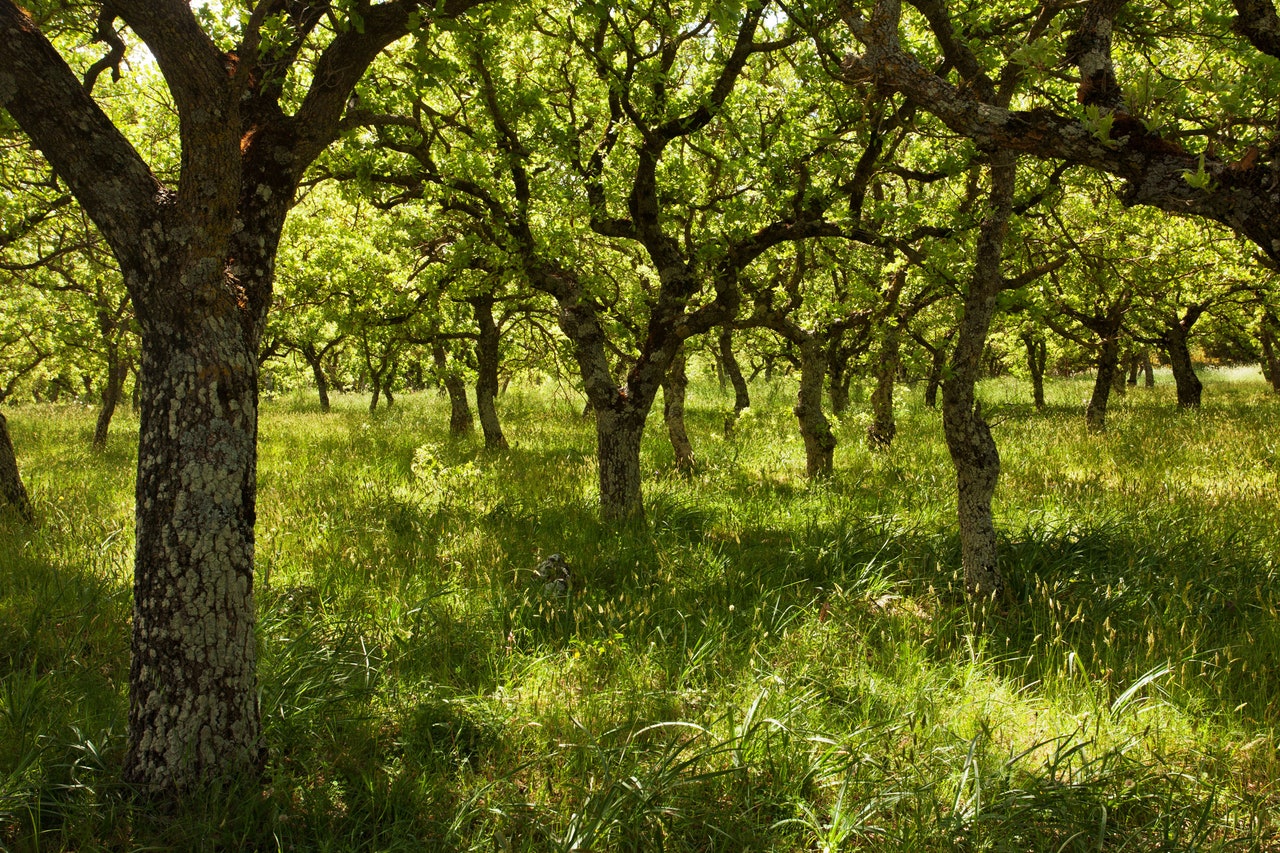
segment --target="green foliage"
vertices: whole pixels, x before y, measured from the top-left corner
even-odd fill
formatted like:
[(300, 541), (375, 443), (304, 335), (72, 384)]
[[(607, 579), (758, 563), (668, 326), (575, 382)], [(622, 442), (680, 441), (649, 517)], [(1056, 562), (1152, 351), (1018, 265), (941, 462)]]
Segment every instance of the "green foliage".
[[(1277, 772), (1276, 450), (1267, 427), (1280, 413), (1257, 377), (1213, 374), (1203, 412), (1174, 413), (1168, 382), (1116, 404), (1110, 433), (1091, 437), (1077, 418), (1084, 382), (1053, 382), (1045, 414), (1031, 412), (1023, 389), (1004, 379), (980, 389), (1001, 443), (1004, 475), (997, 497), (1005, 570), (1017, 589), (1017, 603), (975, 632), (959, 583), (952, 475), (936, 416), (906, 394), (893, 451), (872, 455), (851, 439), (865, 427), (854, 412), (837, 427), (849, 446), (829, 483), (807, 485), (786, 382), (754, 385), (752, 411), (726, 440), (721, 400), (709, 383), (694, 381), (687, 418), (704, 465), (693, 477), (671, 475), (671, 451), (656, 430), (645, 441), (649, 521), (619, 532), (594, 520), (591, 427), (557, 389), (514, 386), (501, 401), (514, 449), (497, 454), (446, 436), (443, 401), (410, 396), (374, 419), (345, 395), (325, 418), (304, 398), (268, 403), (263, 412), (258, 577), (262, 705), (271, 758), (265, 791), (209, 790), (174, 815), (152, 815), (121, 790), (134, 460), (119, 438), (98, 458), (83, 450), (92, 420), (71, 407), (16, 407), (7, 414), (42, 524), (35, 532), (0, 514), (0, 650), (8, 674), (0, 691), (0, 838), (8, 849), (88, 849), (567, 850), (842, 849), (925, 850), (1266, 849), (1277, 841), (1271, 782)], [(552, 551), (564, 554), (575, 580), (569, 597), (545, 599), (531, 570)]]

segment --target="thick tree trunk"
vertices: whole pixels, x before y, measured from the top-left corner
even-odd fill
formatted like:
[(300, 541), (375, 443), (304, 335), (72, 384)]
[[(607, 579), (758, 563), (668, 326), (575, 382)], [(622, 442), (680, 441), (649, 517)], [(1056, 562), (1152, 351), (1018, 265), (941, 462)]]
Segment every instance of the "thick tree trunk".
[(491, 450), (506, 450), (509, 446), (502, 429), (496, 406), (496, 399), (499, 392), (500, 342), (500, 331), (493, 317), (493, 294), (486, 294), (471, 299), (479, 332), (476, 348), (477, 370), (476, 389), (476, 406), (485, 442), (485, 447)]
[(1151, 388), (1155, 387), (1154, 370), (1153, 365), (1149, 351), (1144, 351), (1142, 358), (1142, 368), (1144, 379), (1144, 387)]
[(742, 372), (733, 347), (733, 328), (725, 326), (721, 328), (718, 338), (719, 361), (734, 390), (735, 397), (733, 414), (725, 419), (725, 435), (731, 433), (741, 412), (750, 407), (750, 396), (747, 382)]
[(1136, 387), (1138, 383), (1138, 377), (1141, 366), (1142, 357), (1141, 353), (1135, 352), (1129, 358), (1127, 362), (1127, 368), (1126, 385), (1132, 387)]
[(663, 412), (670, 442), (674, 453), (676, 466), (680, 471), (690, 471), (695, 467), (696, 461), (691, 443), (687, 433), (684, 416), (687, 382), (685, 350), (682, 346), (668, 369), (663, 381), (664, 408)]
[(152, 789), (184, 791), (204, 779), (256, 773), (264, 758), (257, 701), (254, 623), (254, 530), (256, 489), (257, 381), (256, 343), (247, 336), (236, 313), (216, 304), (202, 311), (193, 305), (176, 327), (157, 320), (143, 321), (143, 353), (140, 379), (142, 404), (136, 502), (136, 553), (128, 750), (125, 760), (125, 779)]
[(811, 337), (800, 344), (801, 356), (801, 376), (797, 402), (794, 412), (797, 417), (806, 452), (806, 475), (811, 479), (830, 476), (833, 471), (833, 461), (837, 440), (823, 411), (823, 388), (827, 365), (824, 341), (815, 337)]
[(893, 397), (894, 385), (900, 365), (900, 329), (896, 319), (891, 319), (885, 324), (879, 357), (875, 367), (876, 385), (871, 396), (872, 422), (867, 429), (867, 444), (870, 451), (888, 450), (896, 434)]
[(1179, 321), (1168, 321), (1163, 338), (1176, 388), (1178, 406), (1182, 408), (1198, 408), (1201, 404), (1202, 384), (1194, 370), (1190, 354), (1187, 331)]
[(0, 496), (6, 504), (11, 505), (22, 519), (28, 523), (34, 522), (33, 509), (27, 492), (21, 479), (15, 453), (6, 418), (0, 413)]
[(999, 453), (975, 396), (986, 340), (995, 311), (996, 298), (1003, 286), (1001, 263), (1016, 181), (1017, 155), (1001, 150), (992, 155), (990, 195), (987, 214), (979, 231), (973, 273), (966, 293), (949, 377), (942, 383), (944, 436), (957, 474), (957, 507), (964, 581), (967, 593), (976, 600), (987, 601), (1005, 596), (1005, 583), (997, 564), (997, 543), (991, 504), (1000, 471)]
[(130, 367), (126, 361), (120, 357), (118, 345), (111, 342), (108, 346), (107, 367), (107, 378), (102, 391), (100, 408), (96, 423), (92, 445), (95, 450), (101, 450), (105, 448), (112, 418), (121, 398)]
[(1106, 426), (1105, 421), (1109, 396), (1115, 386), (1116, 378), (1119, 373), (1119, 360), (1120, 348), (1119, 339), (1114, 333), (1102, 339), (1097, 356), (1095, 382), (1091, 397), (1086, 409), (1086, 425), (1089, 432), (1099, 433), (1105, 431)]
[(1033, 396), (1033, 402), (1037, 410), (1043, 410), (1045, 406), (1044, 383), (1044, 377), (1047, 361), (1047, 346), (1043, 337), (1028, 332), (1022, 336), (1026, 350), (1027, 363), (1032, 384)]
[[(117, 16), (150, 47), (174, 101), (181, 149), (181, 176), (174, 186), (166, 186), (92, 98), (93, 79), (76, 74), (28, 16), (9, 0), (0, 0), (0, 104), (31, 139), (90, 216), (119, 262), (141, 332), (140, 429), (136, 499), (136, 544), (128, 745), (124, 760), (124, 778), (150, 794), (172, 799), (212, 782), (230, 782), (260, 774), (264, 755), (256, 693), (253, 579), (259, 345), (271, 301), (275, 259), (285, 219), (307, 166), (336, 138), (349, 94), (381, 50), (410, 30), (408, 3), (364, 4), (361, 25), (318, 44), (308, 41), (280, 50), (258, 51), (258, 27), (249, 25), (236, 53), (215, 44), (187, 5), (116, 0), (106, 5), (100, 26), (113, 30)], [(312, 82), (291, 93), (293, 116), (283, 112), (281, 81), (296, 70)], [(290, 8), (281, 20), (304, 40), (312, 28), (305, 9)], [(441, 13), (452, 17), (475, 3), (462, 0)]]
[(644, 513), (641, 485), (640, 450), (646, 419), (634, 411), (616, 411), (598, 406), (595, 410), (599, 471), (599, 485), (602, 518), (608, 521), (621, 521), (642, 518)]

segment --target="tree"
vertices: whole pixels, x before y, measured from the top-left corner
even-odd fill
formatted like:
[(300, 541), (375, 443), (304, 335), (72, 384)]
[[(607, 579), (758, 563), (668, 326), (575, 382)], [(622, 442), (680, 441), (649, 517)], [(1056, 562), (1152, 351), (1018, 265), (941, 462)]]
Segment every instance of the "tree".
[(0, 104), (36, 145), (94, 222), (120, 265), (141, 335), (140, 431), (127, 779), (159, 795), (179, 795), (210, 779), (255, 773), (264, 760), (256, 685), (253, 582), (257, 439), (258, 348), (271, 300), (275, 256), (284, 222), (306, 167), (332, 142), (355, 83), (386, 45), (437, 18), (453, 17), (476, 5), (476, 0), (453, 0), (427, 10), (412, 0), (343, 4), (265, 0), (241, 11), (244, 23), (237, 38), (204, 29), (190, 5), (178, 0), (114, 0), (100, 9), (96, 29), (107, 42), (121, 41), (113, 23), (120, 19), (149, 49), (168, 85), (178, 117), (182, 167), (175, 187), (164, 180), (109, 118), (91, 94), (104, 64), (80, 78), (30, 16), (9, 0), (0, 2)]
[[(423, 61), (462, 69), (467, 81), (448, 97), (398, 104), (396, 111), (364, 117), (378, 132), (379, 147), (415, 162), (379, 164), (376, 181), (403, 188), (404, 198), (427, 198), (459, 218), (488, 245), (494, 264), (555, 299), (596, 422), (601, 512), (606, 519), (623, 520), (643, 515), (639, 452), (647, 416), (684, 342), (730, 321), (737, 309), (737, 276), (773, 246), (839, 231), (809, 199), (809, 170), (800, 166), (804, 153), (774, 140), (805, 135), (785, 118), (804, 113), (769, 88), (776, 65), (765, 60), (799, 41), (783, 22), (766, 24), (768, 3), (699, 13), (626, 3), (617, 7), (588, 6), (569, 14), (559, 7), (529, 12), (503, 41), (456, 34)], [(768, 126), (742, 130), (757, 109)], [(625, 377), (614, 375), (617, 362), (625, 363)]]
[(3, 414), (0, 414), (0, 498), (13, 507), (22, 519), (29, 523), (34, 521), (34, 512), (27, 492), (21, 479), (7, 421)]
[[(845, 61), (847, 76), (901, 92), (955, 132), (972, 139), (982, 148), (1013, 151), (1083, 165), (1124, 180), (1123, 203), (1148, 205), (1178, 216), (1199, 216), (1222, 223), (1254, 243), (1272, 262), (1280, 258), (1280, 198), (1272, 190), (1280, 143), (1275, 114), (1278, 82), (1273, 59), (1280, 56), (1280, 21), (1273, 0), (1232, 0), (1233, 18), (1222, 1), (1198, 4), (1190, 14), (1182, 4), (1169, 4), (1156, 11), (1134, 7), (1125, 0), (1090, 0), (1083, 4), (1045, 4), (1039, 9), (1034, 37), (1019, 39), (985, 16), (986, 4), (951, 11), (941, 0), (908, 0), (924, 19), (924, 27), (948, 61), (941, 75), (901, 46), (902, 0), (877, 0), (869, 18), (844, 3), (844, 18), (865, 51)], [(1034, 77), (1038, 89), (1015, 109), (982, 96), (1013, 66)], [(983, 59), (1009, 63), (1002, 72), (993, 71), (971, 51), (962, 63), (953, 61), (980, 20), (998, 49), (984, 52)], [(1129, 77), (1119, 79), (1112, 49), (1116, 42), (1134, 46), (1125, 55)], [(1077, 68), (1074, 97), (1056, 72), (1060, 60)], [(1206, 139), (1199, 154), (1185, 146), (1198, 136)]]

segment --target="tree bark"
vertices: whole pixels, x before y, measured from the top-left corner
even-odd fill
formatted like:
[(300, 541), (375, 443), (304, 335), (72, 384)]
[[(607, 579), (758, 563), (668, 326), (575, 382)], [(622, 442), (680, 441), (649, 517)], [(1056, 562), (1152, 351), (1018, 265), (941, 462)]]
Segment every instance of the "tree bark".
[(1033, 402), (1037, 410), (1043, 410), (1045, 406), (1044, 383), (1044, 377), (1047, 360), (1047, 346), (1044, 337), (1030, 333), (1025, 333), (1022, 337), (1025, 345), (1028, 367), (1032, 384), (1033, 396)]
[(641, 483), (640, 451), (644, 428), (644, 418), (634, 411), (617, 411), (611, 408), (596, 408), (596, 418), (601, 516), (605, 521), (624, 521), (643, 518), (644, 510)]
[(691, 471), (696, 465), (696, 460), (686, 428), (684, 417), (687, 383), (685, 350), (682, 346), (672, 361), (663, 382), (664, 405), (663, 412), (669, 438), (674, 454), (677, 469), (686, 472)]
[(1179, 320), (1169, 320), (1162, 339), (1165, 346), (1176, 387), (1177, 399), (1179, 408), (1198, 408), (1201, 404), (1202, 384), (1193, 367), (1188, 342), (1188, 331)]
[(253, 590), (257, 415), (257, 344), (243, 336), (234, 315), (217, 309), (174, 328), (155, 322), (144, 323), (139, 465), (136, 495), (137, 540), (129, 724), (131, 738), (125, 762), (127, 780), (152, 788), (184, 790), (201, 778), (257, 771), (264, 757), (257, 703)]
[(1113, 333), (1103, 338), (1099, 347), (1096, 363), (1095, 382), (1090, 400), (1086, 409), (1086, 425), (1089, 432), (1100, 433), (1106, 430), (1106, 412), (1110, 393), (1114, 389), (1119, 368), (1120, 345), (1118, 336)]
[(988, 212), (979, 229), (974, 268), (963, 301), (963, 311), (952, 358), (950, 375), (943, 383), (943, 423), (946, 442), (956, 471), (958, 496), (957, 508), (961, 547), (961, 558), (966, 591), (974, 600), (987, 601), (1004, 597), (1006, 586), (997, 561), (997, 542), (991, 505), (1000, 470), (999, 453), (974, 392), (981, 372), (981, 360), (1003, 280), (1001, 269), (1004, 245), (1012, 212), (1012, 202), (1016, 181), (1017, 154), (1000, 150), (992, 155)]
[(509, 446), (502, 429), (496, 406), (496, 399), (499, 393), (500, 331), (493, 317), (494, 298), (492, 292), (472, 298), (471, 302), (479, 331), (476, 347), (477, 370), (476, 387), (476, 405), (486, 448), (493, 450), (506, 450)]
[(1144, 378), (1144, 387), (1151, 388), (1155, 387), (1154, 370), (1149, 350), (1144, 352), (1142, 358), (1142, 367)]
[[(256, 682), (253, 589), (259, 344), (271, 301), (275, 259), (283, 224), (305, 169), (336, 136), (349, 95), (383, 47), (407, 33), (418, 4), (396, 1), (362, 5), (361, 25), (341, 30), (312, 52), (309, 38), (322, 19), (309, 4), (285, 4), (280, 10), (297, 43), (260, 51), (260, 19), (254, 15), (236, 52), (224, 52), (201, 27), (188, 3), (111, 0), (106, 26), (119, 17), (148, 47), (166, 81), (180, 120), (181, 173), (176, 187), (165, 186), (111, 121), (30, 17), (9, 0), (0, 2), (0, 103), (44, 155), (104, 236), (121, 268), (141, 333), (140, 412), (128, 745), (124, 759), (124, 778), (148, 793), (173, 799), (211, 782), (258, 776), (264, 761)], [(293, 116), (283, 112), (283, 82), (294, 64), (305, 65), (311, 88), (300, 93)], [(455, 17), (475, 2), (446, 0), (439, 13)]]
[(750, 400), (748, 384), (742, 372), (733, 347), (733, 328), (726, 326), (721, 328), (718, 338), (719, 361), (734, 390), (735, 397), (733, 413), (725, 420), (725, 435), (731, 433), (733, 428), (742, 412), (750, 407)]
[(34, 521), (33, 508), (21, 478), (6, 418), (0, 413), (0, 495), (7, 504), (11, 505), (22, 519), (29, 524)]
[(806, 452), (806, 475), (811, 479), (829, 477), (833, 472), (833, 461), (837, 440), (823, 411), (823, 387), (826, 374), (826, 356), (825, 341), (812, 336), (800, 344), (801, 358), (801, 377), (797, 400), (794, 412), (797, 417)]

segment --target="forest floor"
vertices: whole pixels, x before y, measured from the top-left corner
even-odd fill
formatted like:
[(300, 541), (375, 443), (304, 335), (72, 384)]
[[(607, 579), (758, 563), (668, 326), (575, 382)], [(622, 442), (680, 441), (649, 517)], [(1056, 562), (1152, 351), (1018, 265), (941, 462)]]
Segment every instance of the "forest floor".
[[(104, 454), (89, 451), (94, 411), (71, 405), (6, 409), (39, 527), (0, 512), (0, 847), (15, 850), (903, 851), (1280, 850), (1280, 401), (1252, 371), (1207, 371), (1203, 410), (1177, 412), (1169, 380), (1112, 402), (1106, 435), (1085, 433), (1086, 380), (1051, 383), (1048, 409), (1036, 413), (1022, 384), (1002, 379), (982, 388), (1004, 463), (996, 507), (1003, 565), (1016, 601), (976, 626), (959, 581), (953, 477), (937, 414), (900, 386), (898, 439), (884, 454), (865, 449), (863, 406), (839, 423), (835, 478), (807, 484), (788, 382), (753, 386), (755, 404), (728, 439), (723, 434), (726, 396), (707, 380), (692, 386), (687, 419), (700, 466), (690, 477), (676, 474), (660, 417), (651, 418), (644, 449), (647, 521), (620, 530), (596, 520), (593, 433), (577, 396), (549, 385), (513, 388), (498, 401), (512, 450), (485, 453), (478, 438), (448, 439), (446, 402), (435, 395), (407, 395), (371, 418), (360, 396), (339, 397), (327, 416), (302, 392), (262, 405), (258, 543), (261, 704), (270, 754), (265, 786), (206, 792), (178, 813), (152, 814), (119, 783), (126, 718), (136, 422), (120, 417)], [(569, 595), (549, 594), (531, 570), (557, 552), (573, 569)]]

